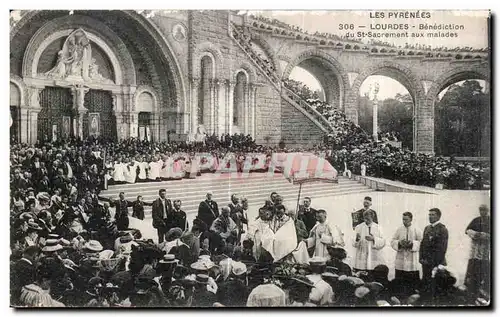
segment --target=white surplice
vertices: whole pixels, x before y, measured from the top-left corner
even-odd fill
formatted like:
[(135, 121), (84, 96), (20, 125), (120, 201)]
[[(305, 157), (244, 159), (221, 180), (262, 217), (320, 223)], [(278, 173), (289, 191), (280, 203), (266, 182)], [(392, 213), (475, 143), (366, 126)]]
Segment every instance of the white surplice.
[(307, 244), (308, 248), (314, 247), (314, 257), (322, 257), (329, 261), (330, 257), (327, 248), (329, 246), (338, 246), (343, 247), (345, 244), (343, 238), (343, 234), (337, 226), (333, 226), (333, 227), (326, 223), (318, 223), (312, 228), (307, 240)]
[(159, 162), (160, 161), (154, 162), (154, 161), (149, 163), (150, 171), (148, 178), (149, 179), (154, 180), (160, 177), (160, 170), (161, 166)]
[(122, 182), (125, 181), (124, 168), (124, 164), (119, 162), (114, 164), (113, 176), (113, 180), (118, 182)]
[[(408, 227), (402, 226), (397, 229), (391, 241), (391, 245), (394, 250), (397, 251), (395, 262), (395, 269), (403, 271), (418, 271), (420, 266), (419, 261), (419, 252), (420, 244), (422, 240), (423, 236), (422, 230), (417, 228), (413, 226)], [(401, 240), (408, 240), (412, 241), (412, 249), (408, 250), (409, 249), (400, 250), (398, 245)]]
[[(369, 228), (364, 222), (355, 227), (355, 237), (358, 233), (361, 238), (357, 243), (354, 237), (353, 245), (356, 249), (356, 251), (353, 268), (360, 270), (372, 270), (376, 266), (380, 264), (385, 264), (384, 261), (381, 250), (385, 247), (385, 240), (382, 234), (381, 229), (376, 223), (372, 223)], [(369, 241), (364, 238), (370, 234), (374, 236), (374, 241)]]

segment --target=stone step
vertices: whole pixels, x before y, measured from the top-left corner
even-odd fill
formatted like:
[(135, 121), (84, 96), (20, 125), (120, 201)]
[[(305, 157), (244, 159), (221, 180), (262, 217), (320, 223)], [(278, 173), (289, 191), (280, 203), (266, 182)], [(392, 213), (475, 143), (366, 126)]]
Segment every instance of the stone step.
[[(208, 190), (212, 191), (215, 196), (224, 196), (228, 193), (234, 193), (239, 191), (243, 191), (246, 193), (250, 193), (254, 191), (261, 191), (270, 190), (271, 193), (275, 188), (294, 189), (298, 191), (299, 186), (290, 184), (282, 181), (267, 182), (257, 182), (252, 180), (252, 183), (232, 183), (209, 185), (199, 185), (191, 184), (187, 186), (177, 186), (173, 188), (169, 188), (165, 186), (152, 187), (146, 188), (135, 187), (123, 191), (127, 199), (136, 198), (137, 195), (142, 195), (145, 200), (147, 196), (158, 196), (158, 192), (161, 188), (165, 188), (167, 191), (167, 196), (184, 196), (193, 195), (203, 197)], [(337, 189), (343, 189), (348, 187), (359, 186), (364, 187), (364, 185), (353, 182), (342, 182), (338, 184), (327, 183), (309, 184), (303, 184), (303, 190), (316, 189), (320, 190)], [(101, 196), (112, 198), (117, 198), (120, 191), (110, 192), (107, 191), (102, 193)]]
[[(213, 198), (221, 207), (229, 204), (231, 194), (235, 193), (243, 195), (248, 199), (251, 206), (262, 206), (265, 200), (269, 198), (271, 192), (276, 191), (282, 196), (287, 206), (295, 205), (300, 187), (292, 184), (285, 179), (282, 174), (253, 173), (245, 176), (225, 174), (226, 175), (205, 174), (195, 179), (185, 179), (174, 181), (128, 184), (112, 186), (108, 190), (101, 192), (101, 197), (117, 199), (119, 192), (124, 191), (126, 199), (134, 201), (140, 193), (145, 201), (151, 202), (158, 198), (158, 189), (165, 188), (169, 199), (182, 199), (182, 209), (189, 214), (196, 213), (200, 202), (205, 199), (205, 193), (210, 190), (214, 194)], [(308, 196), (312, 198), (327, 197), (366, 192), (373, 192), (370, 188), (358, 182), (340, 176), (337, 183), (316, 182), (303, 184), (301, 194), (302, 198)], [(151, 215), (151, 206), (145, 206), (145, 214)]]

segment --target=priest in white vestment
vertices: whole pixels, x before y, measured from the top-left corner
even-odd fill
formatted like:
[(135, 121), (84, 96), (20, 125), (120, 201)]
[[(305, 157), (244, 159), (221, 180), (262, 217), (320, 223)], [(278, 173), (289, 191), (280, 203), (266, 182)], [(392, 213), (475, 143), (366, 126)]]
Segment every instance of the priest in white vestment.
[(149, 167), (150, 171), (148, 178), (150, 180), (156, 180), (160, 178), (160, 175), (161, 163), (159, 163), (157, 156), (153, 157), (153, 161), (149, 163)]
[(413, 215), (409, 212), (405, 212), (403, 215), (403, 225), (397, 229), (391, 241), (391, 246), (396, 252), (397, 250), (395, 262), (395, 278), (404, 280), (410, 283), (417, 283), (420, 281), (419, 270), (420, 265), (419, 260), (419, 252), (420, 244), (423, 238), (423, 234), (421, 230), (413, 225), (412, 224)]
[(137, 169), (138, 165), (136, 161), (132, 159), (131, 158), (129, 163), (127, 158), (124, 170), (125, 180), (127, 183), (131, 183), (131, 184), (135, 183), (137, 175)]
[(371, 272), (377, 265), (384, 264), (383, 256), (381, 251), (385, 246), (385, 241), (381, 229), (377, 223), (373, 222), (373, 212), (370, 210), (363, 212), (364, 222), (355, 227), (355, 231), (356, 237), (353, 244), (356, 250), (353, 268), (359, 271), (359, 270)]
[(139, 167), (138, 180), (139, 181), (145, 181), (147, 178), (147, 170), (149, 169), (149, 165), (148, 163), (143, 161), (143, 157), (141, 156), (140, 155), (137, 159), (137, 166)]
[(259, 217), (255, 220), (250, 222), (248, 226), (247, 234), (246, 235), (246, 239), (254, 241), (253, 248), (253, 255), (255, 259), (259, 260), (262, 253), (262, 236), (269, 236), (269, 231), (271, 230), (270, 225), (270, 221), (272, 218), (272, 211), (264, 208), (259, 208)]
[(330, 260), (330, 256), (327, 249), (328, 246), (337, 247), (335, 246), (344, 247), (345, 245), (342, 231), (336, 226), (329, 225), (326, 221), (326, 211), (321, 209), (317, 211), (317, 219), (318, 221), (315, 226), (311, 229), (307, 243), (308, 248), (314, 248), (314, 257), (321, 257), (326, 260)]
[(114, 166), (113, 175), (113, 180), (116, 182), (123, 182), (125, 181), (125, 177), (124, 170), (125, 167), (120, 158), (115, 162)]
[(262, 237), (262, 247), (271, 254), (275, 262), (280, 261), (295, 250), (297, 246), (297, 240), (294, 219), (285, 214), (285, 208), (281, 208), (277, 205), (275, 208), (275, 214), (271, 220), (270, 225), (271, 231), (266, 231)]

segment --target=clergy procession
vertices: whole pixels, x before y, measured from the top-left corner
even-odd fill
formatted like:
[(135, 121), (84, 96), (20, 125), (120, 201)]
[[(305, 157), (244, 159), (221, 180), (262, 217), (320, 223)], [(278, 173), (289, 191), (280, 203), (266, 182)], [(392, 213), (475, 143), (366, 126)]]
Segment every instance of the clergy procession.
[[(480, 216), (474, 219), (464, 232), (472, 241), (465, 282), (457, 286), (457, 276), (447, 266), (448, 229), (440, 220), (442, 211), (435, 207), (427, 211), (429, 223), (425, 228), (414, 227), (412, 213), (402, 211), (399, 226), (395, 232), (383, 232), (370, 196), (364, 198), (362, 208), (352, 213), (352, 229), (342, 230), (336, 223), (334, 210), (315, 209), (311, 197), (305, 197), (297, 208), (288, 208), (291, 202), (285, 201), (279, 192), (273, 192), (258, 210), (258, 217), (249, 217), (249, 201), (243, 195), (233, 193), (229, 205), (219, 205), (212, 192), (208, 190), (191, 224), (182, 208), (182, 201), (168, 195), (165, 189), (159, 189), (157, 200), (146, 202), (140, 196), (136, 202), (127, 201), (123, 191), (117, 199), (104, 202), (90, 189), (76, 202), (61, 201), (57, 192), (51, 197), (43, 193), (33, 196), (33, 189), (28, 189), (29, 195), (25, 201), (19, 198), (13, 202), (16, 207), (25, 202), (27, 208), (16, 213), (11, 236), (11, 304), (17, 307), (211, 307), (366, 306), (485, 305), (489, 302), (490, 219), (488, 206), (479, 206)], [(157, 239), (146, 239), (143, 232), (132, 226), (139, 221), (149, 222), (156, 231)], [(383, 248), (393, 248), (396, 252), (395, 258), (383, 258)], [(144, 208), (147, 204), (152, 207), (152, 218), (144, 217)], [(355, 254), (346, 254), (349, 242), (354, 248)], [(388, 279), (393, 268), (394, 278)], [(349, 265), (347, 257), (354, 259)]]

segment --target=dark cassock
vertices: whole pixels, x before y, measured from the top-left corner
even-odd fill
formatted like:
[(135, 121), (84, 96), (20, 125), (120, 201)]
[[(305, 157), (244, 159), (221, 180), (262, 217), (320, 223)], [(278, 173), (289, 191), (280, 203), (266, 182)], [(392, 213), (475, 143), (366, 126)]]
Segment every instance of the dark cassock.
[(466, 233), (472, 240), (467, 269), (464, 283), (467, 287), (467, 290), (476, 295), (482, 287), (486, 292), (490, 291), (490, 231), (491, 221), (489, 216), (474, 218), (466, 229)]
[(362, 208), (352, 213), (352, 217), (353, 231), (356, 227), (356, 226), (364, 222), (363, 213), (368, 210), (371, 210), (373, 213), (373, 222), (378, 224), (378, 221), (377, 214), (374, 210), (370, 208), (366, 209)]
[(180, 209), (173, 208), (167, 224), (168, 229), (175, 228), (179, 228), (183, 230), (184, 231), (186, 231), (189, 227), (187, 220), (187, 216), (185, 212), (183, 210), (179, 208)]
[(145, 216), (144, 211), (144, 206), (152, 206), (152, 203), (148, 203), (141, 200), (135, 200), (133, 204), (133, 210), (132, 217), (142, 220), (144, 220)]
[(309, 207), (305, 207), (304, 205), (300, 205), (299, 208), (298, 219), (302, 221), (305, 225), (308, 232), (310, 232), (313, 227), (315, 226), (317, 221), (316, 216), (317, 210), (313, 208)]
[(129, 225), (129, 215), (128, 208), (133, 206), (133, 203), (127, 200), (123, 199), (119, 199), (118, 201), (114, 201), (110, 204), (111, 206), (116, 208), (115, 211), (115, 218), (117, 227), (119, 231), (123, 231), (128, 229)]
[(422, 265), (422, 274), (423, 272), (422, 282), (424, 287), (431, 284), (432, 276), (431, 278), (432, 269), (440, 264), (446, 266), (446, 259), (445, 257), (448, 245), (448, 231), (445, 225), (437, 221), (425, 227), (422, 240), (420, 245), (419, 256), (419, 261)]
[(198, 218), (206, 224), (208, 228), (210, 228), (215, 219), (219, 216), (219, 211), (217, 203), (215, 201), (206, 199), (199, 204), (198, 213)]

